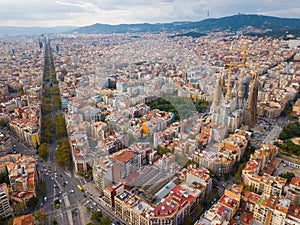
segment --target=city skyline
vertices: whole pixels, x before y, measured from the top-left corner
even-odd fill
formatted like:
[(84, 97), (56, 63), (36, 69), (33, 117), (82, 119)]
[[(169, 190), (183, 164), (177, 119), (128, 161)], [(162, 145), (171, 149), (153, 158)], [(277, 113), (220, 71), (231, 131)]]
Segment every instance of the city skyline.
[(5, 0), (0, 2), (0, 26), (18, 26), (22, 27), (39, 26), (49, 27), (56, 26), (81, 26), (90, 25), (95, 23), (112, 24), (158, 23), (172, 22), (177, 21), (199, 21), (209, 18), (217, 18), (240, 13), (245, 14), (256, 14), (280, 17), (295, 18), (299, 18), (300, 12), (300, 2), (289, 0), (284, 2), (276, 0), (251, 1), (251, 2), (243, 0), (238, 2), (230, 0), (225, 4), (219, 0), (210, 1), (206, 0), (199, 1), (191, 0), (184, 1), (178, 0), (166, 0), (142, 1), (132, 0), (128, 1), (110, 0), (93, 0), (89, 1), (73, 0), (46, 0), (42, 2), (34, 0), (21, 1), (21, 0), (12, 1)]

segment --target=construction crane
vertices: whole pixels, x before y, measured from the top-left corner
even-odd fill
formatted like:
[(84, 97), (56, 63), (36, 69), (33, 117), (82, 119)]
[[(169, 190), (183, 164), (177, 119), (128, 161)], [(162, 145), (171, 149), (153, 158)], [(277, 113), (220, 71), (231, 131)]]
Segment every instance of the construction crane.
[[(244, 71), (243, 70), (243, 74), (242, 72), (240, 76), (242, 78), (244, 76), (244, 72), (246, 67), (250, 67), (251, 65), (247, 63), (247, 54), (249, 51), (248, 49), (247, 51), (247, 46), (245, 45), (244, 44), (241, 48), (237, 47), (229, 46), (225, 46), (225, 48), (231, 50), (235, 51), (239, 51), (241, 53), (242, 57), (241, 63), (239, 63), (242, 67)], [(253, 54), (254, 54), (254, 52), (250, 52)]]
[(230, 89), (231, 77), (232, 67), (244, 67), (244, 63), (232, 62), (228, 63), (230, 64), (225, 64), (225, 69), (227, 66), (228, 70), (228, 73), (227, 71), (228, 76), (227, 81), (227, 88), (225, 98), (225, 103), (228, 104), (228, 101), (230, 93)]
[(230, 87), (231, 77), (232, 67), (242, 67), (243, 69), (240, 75), (240, 78), (243, 78), (244, 76), (245, 71), (246, 67), (251, 67), (251, 65), (247, 63), (247, 47), (245, 44), (242, 48), (230, 46), (225, 46), (226, 49), (237, 51), (241, 52), (242, 57), (242, 61), (240, 62), (234, 62), (230, 61), (229, 64), (225, 64), (225, 68), (228, 67), (228, 74), (227, 89), (225, 99), (225, 103), (228, 104), (228, 101), (230, 93)]

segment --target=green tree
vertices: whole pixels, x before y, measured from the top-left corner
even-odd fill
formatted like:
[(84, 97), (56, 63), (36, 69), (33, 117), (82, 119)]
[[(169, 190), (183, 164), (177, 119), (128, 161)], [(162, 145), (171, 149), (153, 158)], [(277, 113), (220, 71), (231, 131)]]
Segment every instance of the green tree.
[(12, 217), (7, 221), (6, 225), (13, 225), (14, 217)]
[(57, 219), (55, 218), (53, 218), (52, 221), (52, 225), (58, 225)]
[(94, 170), (90, 169), (87, 171), (87, 175), (88, 179), (92, 180), (93, 178), (93, 171)]
[(58, 146), (55, 152), (55, 156), (58, 164), (64, 168), (68, 166), (70, 166), (71, 162), (71, 153), (69, 145), (68, 140), (67, 138), (62, 138), (57, 142), (58, 144)]
[(9, 118), (7, 118), (3, 117), (5, 118), (0, 118), (0, 127), (8, 127), (9, 120), (7, 119)]
[(282, 174), (279, 176), (285, 179), (287, 179), (287, 183), (290, 183), (291, 179), (296, 176), (295, 175), (293, 172), (288, 172), (284, 174)]
[(38, 198), (36, 197), (32, 197), (27, 203), (27, 207), (28, 207), (32, 209), (38, 204)]
[(295, 123), (291, 123), (284, 127), (282, 132), (280, 133), (279, 137), (281, 140), (285, 140), (295, 137), (300, 137), (300, 123), (298, 122), (293, 122)]
[(47, 216), (40, 211), (36, 211), (34, 214), (35, 221), (37, 221), (38, 225), (44, 225), (46, 221), (47, 217)]
[(44, 97), (49, 98), (51, 94), (51, 88), (49, 87), (45, 87), (44, 90)]
[(61, 106), (60, 97), (56, 95), (55, 95), (51, 98), (53, 98), (53, 105), (56, 110), (58, 110)]
[(50, 145), (47, 143), (43, 143), (39, 146), (38, 151), (38, 155), (43, 159), (46, 161), (47, 161), (49, 152)]
[(57, 95), (58, 97), (59, 93), (59, 89), (58, 86), (53, 86), (52, 89), (52, 93), (53, 95)]
[(25, 204), (22, 202), (18, 202), (20, 203), (16, 203), (13, 207), (13, 211), (15, 215), (19, 216), (23, 214), (25, 209)]
[(48, 114), (52, 112), (52, 108), (50, 104), (44, 103), (42, 105), (42, 111), (44, 115)]
[(44, 104), (50, 104), (51, 100), (50, 98), (46, 97), (42, 98), (43, 105)]
[(88, 205), (87, 204), (86, 208), (89, 213), (91, 211), (91, 207)]
[(43, 141), (47, 143), (52, 143), (53, 141), (54, 136), (51, 130), (47, 129), (45, 129), (43, 133)]
[(158, 146), (157, 149), (157, 153), (161, 156), (167, 153), (171, 152), (171, 150), (167, 147)]
[(109, 217), (103, 217), (100, 222), (100, 225), (110, 225), (111, 222)]
[(186, 216), (183, 222), (183, 225), (189, 225), (193, 224), (193, 222), (190, 216), (188, 214), (187, 218)]
[(1, 173), (0, 174), (0, 184), (3, 183), (9, 184), (9, 178), (7, 172), (3, 172)]
[(200, 204), (197, 204), (194, 211), (194, 213), (197, 217), (199, 215), (201, 211), (201, 207)]
[(58, 114), (54, 116), (56, 132), (56, 137), (59, 138), (65, 137), (67, 136), (67, 132), (66, 130), (64, 118), (62, 114)]
[(40, 181), (39, 186), (38, 187), (40, 196), (44, 196), (46, 192), (46, 185), (45, 181)]
[(237, 171), (234, 175), (235, 180), (236, 179), (239, 179), (241, 175), (242, 171), (246, 165), (246, 163), (241, 163), (239, 166), (238, 170)]
[(91, 218), (92, 220), (100, 222), (102, 217), (103, 216), (101, 211), (95, 211), (94, 213), (93, 211)]

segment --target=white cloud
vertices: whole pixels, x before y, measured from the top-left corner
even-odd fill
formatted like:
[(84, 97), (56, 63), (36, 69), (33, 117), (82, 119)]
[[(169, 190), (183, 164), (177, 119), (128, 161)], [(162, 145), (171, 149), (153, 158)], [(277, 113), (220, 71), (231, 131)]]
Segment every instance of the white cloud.
[(207, 12), (210, 11), (210, 17), (218, 17), (240, 13), (244, 13), (249, 14), (258, 12), (262, 14), (285, 17), (299, 17), (300, 1), (290, 0), (280, 1), (282, 0), (238, 0), (175, 0), (42, 0), (0, 0), (0, 25), (31, 26), (46, 26), (69, 25), (75, 25), (79, 26), (92, 24), (97, 22), (102, 23), (116, 24), (125, 23), (139, 23), (148, 22), (152, 23), (161, 22), (184, 21), (198, 21), (207, 18)]

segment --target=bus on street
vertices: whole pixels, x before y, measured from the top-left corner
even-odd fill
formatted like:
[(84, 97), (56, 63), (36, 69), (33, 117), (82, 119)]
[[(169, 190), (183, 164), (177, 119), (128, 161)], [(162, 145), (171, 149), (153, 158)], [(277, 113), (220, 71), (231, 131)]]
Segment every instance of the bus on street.
[(83, 187), (82, 189), (81, 185), (78, 184), (77, 187), (80, 191), (83, 191)]

